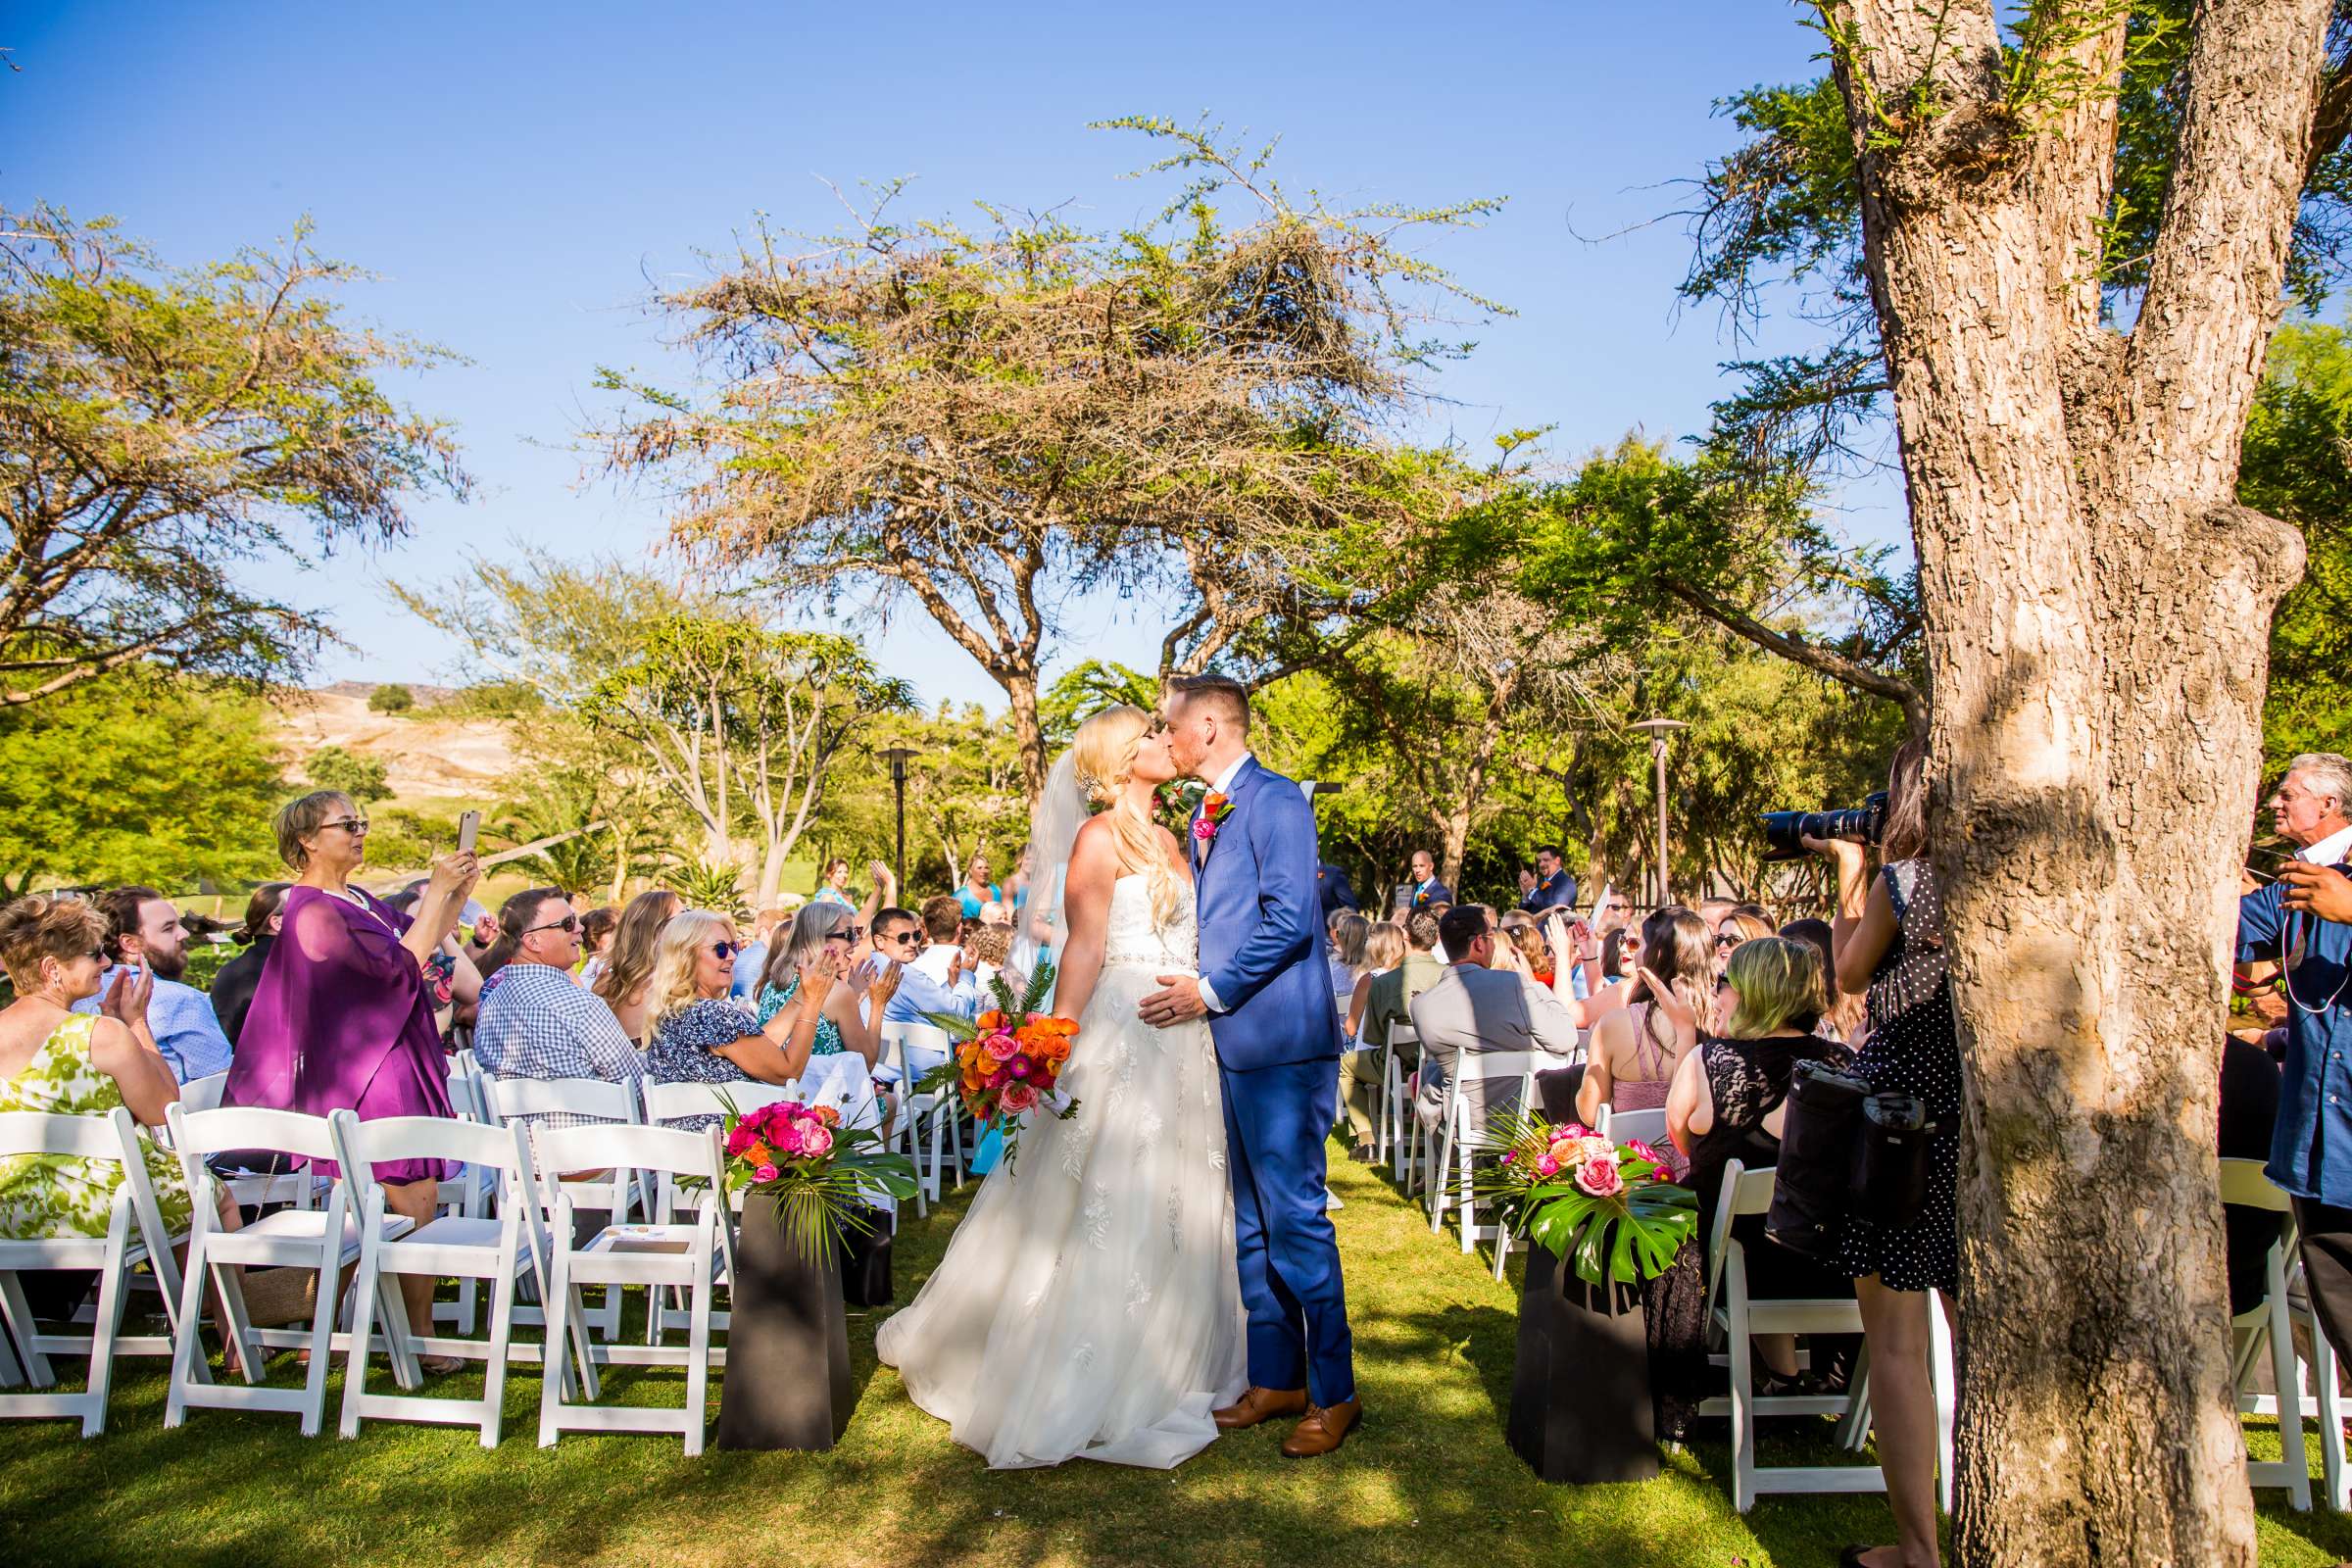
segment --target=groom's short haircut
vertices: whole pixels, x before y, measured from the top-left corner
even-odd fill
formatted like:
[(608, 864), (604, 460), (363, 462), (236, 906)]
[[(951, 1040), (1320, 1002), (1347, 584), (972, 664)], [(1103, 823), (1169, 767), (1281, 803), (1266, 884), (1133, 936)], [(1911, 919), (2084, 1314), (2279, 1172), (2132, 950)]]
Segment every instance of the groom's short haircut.
[(1209, 706), (1223, 723), (1233, 727), (1238, 733), (1247, 734), (1250, 722), (1250, 703), (1247, 689), (1238, 681), (1226, 676), (1214, 674), (1175, 675), (1167, 681), (1167, 689), (1179, 695), (1187, 706), (1198, 702)]
[(961, 918), (961, 905), (955, 896), (942, 894), (927, 900), (922, 906), (921, 919), (927, 940), (934, 944), (949, 944), (956, 941), (960, 932)]
[(1438, 920), (1439, 933), (1448, 958), (1458, 961), (1466, 956), (1471, 946), (1480, 938), (1488, 934), (1490, 927), (1489, 917), (1483, 907), (1472, 904), (1450, 908)]
[(1406, 919), (1405, 932), (1408, 943), (1414, 951), (1427, 952), (1433, 950), (1440, 938), (1441, 924), (1439, 917), (1426, 909), (1414, 910)]

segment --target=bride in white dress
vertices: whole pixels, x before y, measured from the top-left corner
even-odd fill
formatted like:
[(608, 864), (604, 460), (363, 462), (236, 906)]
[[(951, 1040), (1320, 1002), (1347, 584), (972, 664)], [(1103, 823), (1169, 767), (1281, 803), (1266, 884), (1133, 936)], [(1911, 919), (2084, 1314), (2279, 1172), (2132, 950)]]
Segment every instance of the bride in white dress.
[[(1019, 1138), (1017, 1155), (989, 1174), (938, 1268), (912, 1302), (879, 1328), (878, 1358), (897, 1368), (911, 1397), (996, 1468), (1045, 1466), (1079, 1457), (1166, 1469), (1183, 1462), (1217, 1436), (1209, 1411), (1237, 1396), (1247, 1378), (1220, 1085), (1208, 1027), (1201, 1021), (1159, 1030), (1140, 1022), (1137, 1004), (1167, 974), (1196, 970), (1197, 925), (1188, 862), (1174, 836), (1152, 821), (1152, 789), (1175, 775), (1163, 734), (1142, 710), (1118, 707), (1089, 717), (1050, 780), (1033, 838), (1049, 900), (1063, 841), (1069, 844), (1061, 893), (1064, 939), (1054, 1008), (1080, 1025), (1059, 1087), (1079, 1102), (1071, 1119), (1035, 1116)], [(1076, 823), (1089, 806), (1100, 809), (1069, 839), (1051, 825), (1058, 814)]]

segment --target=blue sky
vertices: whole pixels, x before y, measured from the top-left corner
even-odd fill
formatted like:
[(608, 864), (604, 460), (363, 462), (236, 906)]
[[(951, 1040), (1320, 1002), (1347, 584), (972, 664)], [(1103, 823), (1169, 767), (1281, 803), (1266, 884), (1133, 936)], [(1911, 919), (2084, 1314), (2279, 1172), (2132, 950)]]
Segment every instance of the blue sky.
[[(685, 277), (760, 212), (786, 227), (830, 227), (842, 215), (825, 183), (915, 175), (904, 211), (968, 213), (975, 197), (1035, 209), (1070, 201), (1075, 220), (1110, 227), (1150, 213), (1166, 186), (1119, 179), (1149, 157), (1140, 138), (1085, 129), (1090, 120), (1145, 112), (1283, 135), (1277, 172), (1341, 202), (1510, 198), (1499, 219), (1423, 249), (1518, 315), (1465, 326), (1479, 353), (1442, 375), (1420, 432), (1485, 447), (1497, 430), (1552, 423), (1567, 457), (1639, 428), (1666, 438), (1700, 429), (1732, 350), (1713, 312), (1675, 313), (1688, 245), (1678, 220), (1590, 243), (1681, 205), (1674, 182), (1732, 141), (1711, 103), (1744, 84), (1809, 76), (1816, 40), (1791, 7), (1726, 0), (1639, 6), (1308, 4), (847, 6), (713, 4), (19, 4), (0, 11), (19, 74), (0, 74), (0, 202), (47, 199), (85, 217), (110, 213), (174, 262), (208, 260), (314, 218), (321, 250), (381, 273), (347, 299), (368, 320), (454, 348), (470, 362), (401, 384), (414, 403), (456, 420), (481, 489), (471, 504), (426, 504), (414, 536), (388, 552), (256, 574), (275, 590), (327, 609), (358, 651), (328, 657), (324, 678), (462, 678), (457, 651), (387, 601), (381, 578), (433, 579), (511, 537), (572, 553), (643, 554), (662, 533), (657, 502), (582, 475), (573, 438), (598, 401), (588, 382), (598, 365), (662, 367), (662, 327), (638, 308), (652, 280)], [(883, 659), (930, 698), (995, 700), (995, 686), (919, 616), (901, 616), (877, 642)], [(1111, 602), (1070, 606), (1060, 662), (1097, 653), (1151, 662), (1165, 609)], [(1875, 485), (1856, 497), (1853, 531), (1883, 534), (1892, 515)], [(1806, 341), (1793, 322), (1764, 340)]]

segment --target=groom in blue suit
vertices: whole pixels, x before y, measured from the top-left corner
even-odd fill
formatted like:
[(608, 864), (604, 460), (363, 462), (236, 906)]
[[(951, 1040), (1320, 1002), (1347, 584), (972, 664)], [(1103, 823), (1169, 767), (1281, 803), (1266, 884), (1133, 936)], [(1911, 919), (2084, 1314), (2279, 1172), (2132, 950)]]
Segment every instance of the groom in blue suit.
[(1244, 687), (1222, 676), (1172, 679), (1161, 710), (1175, 765), (1210, 786), (1190, 832), (1200, 921), (1200, 976), (1165, 976), (1140, 1008), (1143, 1020), (1157, 1027), (1207, 1015), (1220, 1065), (1242, 1298), (1247, 1310), (1250, 1388), (1236, 1405), (1214, 1412), (1218, 1427), (1232, 1431), (1284, 1415), (1301, 1418), (1282, 1447), (1287, 1456), (1311, 1457), (1337, 1449), (1359, 1417), (1340, 1258), (1326, 1205), (1325, 1142), (1335, 1121), (1342, 1038), (1322, 944), (1314, 815), (1298, 784), (1258, 764), (1248, 749), (1249, 705)]

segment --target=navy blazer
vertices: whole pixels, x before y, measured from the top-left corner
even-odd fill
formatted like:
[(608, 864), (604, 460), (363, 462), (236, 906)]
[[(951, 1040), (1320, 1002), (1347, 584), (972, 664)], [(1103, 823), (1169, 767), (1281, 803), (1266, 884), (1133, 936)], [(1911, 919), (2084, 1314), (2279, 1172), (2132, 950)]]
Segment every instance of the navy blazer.
[(1250, 759), (1236, 776), (1228, 797), (1231, 807), (1209, 844), (1194, 839), (1201, 973), (1226, 1010), (1209, 1018), (1219, 1061), (1229, 1070), (1242, 1071), (1340, 1056), (1343, 1048), (1323, 949), (1323, 926), (1317, 890), (1318, 854), (1313, 811), (1298, 785)]
[(2306, 948), (2302, 963), (2283, 977), (2292, 991), (2278, 1110), (2267, 1175), (2285, 1192), (2335, 1206), (2352, 1206), (2352, 926), (2287, 910), (2282, 903), (2283, 885), (2274, 882), (2240, 898), (2236, 960), (2281, 959), (2298, 935)]

